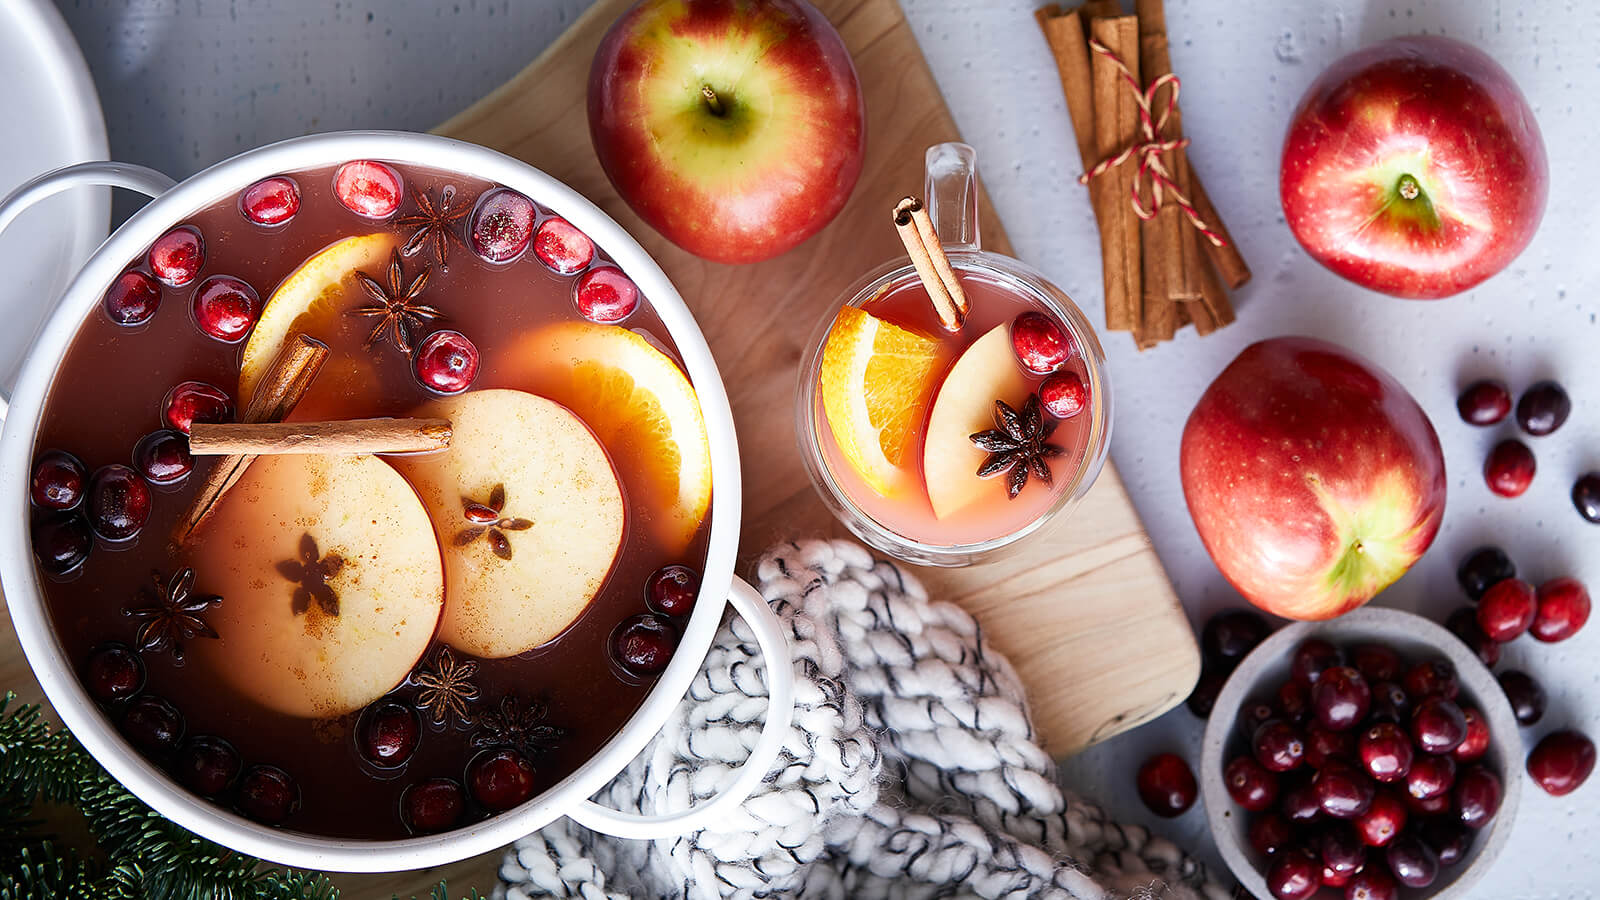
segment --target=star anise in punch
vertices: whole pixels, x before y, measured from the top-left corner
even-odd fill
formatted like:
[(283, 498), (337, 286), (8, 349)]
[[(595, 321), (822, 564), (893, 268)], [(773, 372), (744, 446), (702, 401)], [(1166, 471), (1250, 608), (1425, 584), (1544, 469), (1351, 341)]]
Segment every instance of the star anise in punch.
[(425, 247), (431, 246), (438, 264), (442, 267), (446, 266), (451, 238), (461, 239), (452, 226), (470, 211), (466, 208), (453, 210), (452, 205), (455, 195), (454, 185), (446, 185), (439, 192), (436, 199), (430, 198), (426, 192), (416, 192), (414, 199), (419, 212), (395, 220), (399, 226), (414, 229), (400, 251), (409, 258)]
[(187, 566), (163, 583), (159, 572), (152, 571), (152, 584), (140, 588), (137, 595), (143, 606), (123, 610), (124, 614), (139, 621), (135, 636), (135, 644), (141, 652), (157, 653), (170, 650), (175, 660), (180, 663), (184, 660), (182, 641), (199, 637), (218, 639), (218, 633), (204, 621), (203, 612), (221, 602), (221, 596), (194, 594), (195, 570)]
[(308, 532), (303, 534), (299, 544), (298, 559), (283, 560), (274, 564), (278, 573), (295, 585), (291, 600), (291, 611), (297, 615), (306, 613), (314, 602), (327, 615), (338, 617), (340, 610), (338, 596), (328, 582), (340, 572), (345, 561), (337, 553), (321, 554), (315, 539)]
[(548, 709), (546, 704), (536, 701), (523, 701), (508, 693), (501, 701), (498, 710), (482, 714), (478, 720), (479, 730), (469, 739), (474, 748), (508, 747), (515, 749), (527, 756), (533, 757), (555, 748), (566, 735), (566, 729), (544, 722)]
[(1020, 412), (999, 399), (995, 405), (995, 428), (970, 435), (970, 440), (979, 448), (990, 453), (977, 470), (977, 477), (986, 478), (1008, 470), (1006, 488), (1009, 499), (1015, 499), (1026, 485), (1030, 474), (1049, 486), (1052, 480), (1048, 459), (1065, 454), (1065, 448), (1047, 441), (1059, 423), (1052, 417), (1044, 417), (1037, 394), (1030, 394)]
[(477, 662), (469, 660), (458, 661), (448, 646), (441, 645), (435, 655), (432, 665), (413, 674), (412, 681), (419, 689), (416, 702), (419, 711), (426, 713), (435, 725), (442, 726), (454, 721), (463, 726), (470, 726), (473, 720), (468, 705), (479, 697), (479, 689), (471, 681), (477, 670)]
[(397, 249), (392, 252), (384, 284), (364, 273), (356, 272), (358, 280), (375, 304), (351, 309), (348, 314), (376, 318), (378, 322), (364, 343), (369, 349), (380, 340), (387, 340), (409, 357), (414, 348), (413, 331), (429, 321), (443, 318), (444, 314), (435, 307), (417, 302), (426, 287), (432, 269), (425, 267), (409, 284), (405, 283), (401, 252)]
[(486, 537), (493, 552), (500, 558), (507, 560), (512, 559), (512, 547), (504, 532), (526, 530), (532, 527), (533, 521), (524, 518), (503, 516), (506, 499), (506, 490), (503, 484), (496, 484), (491, 490), (487, 503), (480, 503), (467, 497), (462, 498), (464, 517), (469, 524), (454, 536), (455, 546), (466, 546), (481, 537)]

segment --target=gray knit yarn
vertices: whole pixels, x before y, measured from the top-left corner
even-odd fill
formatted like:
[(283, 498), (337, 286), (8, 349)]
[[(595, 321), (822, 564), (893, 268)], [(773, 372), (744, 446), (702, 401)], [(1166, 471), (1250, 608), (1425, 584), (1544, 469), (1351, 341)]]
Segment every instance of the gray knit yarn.
[[(1060, 790), (1050, 757), (1035, 742), (1021, 686), (1009, 663), (986, 645), (977, 622), (953, 604), (930, 602), (919, 581), (852, 542), (819, 540), (776, 546), (758, 564), (759, 588), (789, 630), (798, 690), (794, 722), (777, 765), (754, 795), (718, 829), (657, 841), (625, 841), (597, 835), (565, 818), (517, 842), (503, 860), (498, 898), (896, 898), (1073, 898), (1077, 900), (1225, 900), (1232, 894), (1176, 846), (1141, 827), (1110, 823), (1099, 808)], [(594, 799), (605, 805), (648, 813), (672, 811), (715, 794), (754, 745), (764, 716), (766, 691), (759, 651), (745, 623), (735, 618), (719, 632), (702, 671), (658, 738)]]

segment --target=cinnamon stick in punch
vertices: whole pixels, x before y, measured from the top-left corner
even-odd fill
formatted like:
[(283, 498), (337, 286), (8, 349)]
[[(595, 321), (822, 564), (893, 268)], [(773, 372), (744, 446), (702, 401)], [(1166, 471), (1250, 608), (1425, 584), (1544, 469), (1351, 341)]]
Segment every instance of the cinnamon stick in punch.
[(905, 197), (895, 206), (893, 219), (898, 233), (945, 329), (953, 333), (961, 329), (968, 311), (968, 301), (943, 249), (925, 205), (917, 198)]
[[(286, 417), (304, 396), (330, 353), (326, 344), (302, 334), (296, 334), (283, 348), (259, 381), (240, 418), (245, 423), (277, 422)], [(238, 481), (255, 457), (244, 453), (221, 457), (207, 474), (204, 482), (174, 530), (173, 540), (179, 547), (189, 542), (223, 496)]]
[(190, 453), (196, 456), (240, 455), (247, 456), (299, 454), (350, 455), (421, 453), (448, 449), (452, 436), (451, 421), (439, 418), (369, 418), (320, 422), (286, 422), (194, 424), (189, 435)]

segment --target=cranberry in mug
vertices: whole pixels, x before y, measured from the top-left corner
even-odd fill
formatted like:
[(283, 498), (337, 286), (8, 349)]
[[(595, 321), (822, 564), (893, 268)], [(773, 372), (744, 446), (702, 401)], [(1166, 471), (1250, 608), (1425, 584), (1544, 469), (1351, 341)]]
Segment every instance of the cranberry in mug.
[[(131, 260), (73, 340), (50, 389), (29, 472), (33, 546), (52, 623), (90, 695), (136, 750), (197, 796), (266, 824), (327, 837), (389, 839), (462, 827), (527, 801), (584, 764), (632, 715), (675, 649), (705, 562), (710, 494), (710, 452), (698, 403), (665, 325), (626, 274), (569, 221), (509, 188), (462, 175), (369, 159), (280, 174), (201, 208)], [(393, 429), (444, 427), (447, 449), (423, 453), (377, 453), (325, 441), (293, 453), (276, 446), (244, 460), (204, 441), (245, 439), (241, 424), (282, 422), (349, 436), (374, 419)]]

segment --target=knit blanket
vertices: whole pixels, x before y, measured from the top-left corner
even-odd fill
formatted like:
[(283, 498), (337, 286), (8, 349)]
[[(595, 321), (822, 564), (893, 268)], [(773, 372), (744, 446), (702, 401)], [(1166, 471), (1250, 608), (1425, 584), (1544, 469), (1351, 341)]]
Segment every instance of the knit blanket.
[[(758, 565), (759, 588), (785, 625), (793, 652), (797, 705), (783, 753), (756, 793), (717, 827), (670, 839), (635, 841), (606, 838), (564, 818), (517, 842), (504, 858), (496, 898), (897, 898), (1072, 898), (1080, 900), (1225, 900), (1232, 894), (1178, 847), (1139, 826), (1114, 823), (1096, 806), (1061, 790), (1050, 756), (1036, 743), (1021, 684), (1007, 660), (987, 645), (976, 621), (952, 603), (931, 602), (917, 579), (852, 542), (821, 540), (779, 545)], [(730, 780), (760, 733), (767, 693), (759, 649), (744, 621), (734, 618), (719, 633), (702, 670), (659, 737), (593, 799), (604, 805), (651, 814), (675, 811), (715, 794)]]

